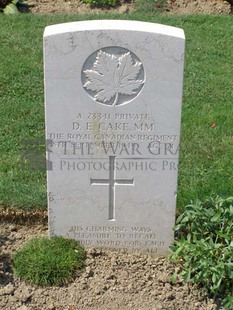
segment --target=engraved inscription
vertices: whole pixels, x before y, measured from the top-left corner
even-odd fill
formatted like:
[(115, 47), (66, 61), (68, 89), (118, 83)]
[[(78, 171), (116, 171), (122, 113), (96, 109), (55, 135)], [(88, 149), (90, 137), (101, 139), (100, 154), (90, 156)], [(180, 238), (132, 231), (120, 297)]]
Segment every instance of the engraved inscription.
[(90, 179), (91, 183), (91, 185), (108, 185), (109, 187), (109, 220), (115, 220), (115, 185), (134, 185), (134, 179), (128, 180), (120, 179), (116, 179), (115, 176), (115, 156), (110, 156), (109, 159), (109, 179)]
[(159, 249), (163, 249), (167, 246), (164, 240), (159, 239), (159, 236), (155, 233), (151, 227), (139, 227), (111, 226), (71, 226), (66, 236), (79, 240), (81, 244), (88, 246), (97, 246), (104, 247), (108, 246), (116, 248), (124, 248), (133, 252), (141, 252), (143, 247), (143, 252), (152, 253), (157, 253)]
[(116, 106), (124, 104), (135, 98), (141, 90), (144, 84), (144, 69), (142, 64), (133, 53), (123, 48), (117, 47), (110, 47), (108, 48), (104, 48), (96, 52), (95, 56), (91, 55), (84, 64), (82, 72), (83, 87), (94, 100), (99, 103), (111, 106)]

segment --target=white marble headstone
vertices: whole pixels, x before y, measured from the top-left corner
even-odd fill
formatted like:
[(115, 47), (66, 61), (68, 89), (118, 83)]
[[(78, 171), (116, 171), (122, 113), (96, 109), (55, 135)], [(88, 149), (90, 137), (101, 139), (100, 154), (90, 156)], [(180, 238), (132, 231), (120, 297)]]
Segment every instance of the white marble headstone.
[(46, 108), (46, 128), (48, 168), (49, 226), (50, 235), (61, 235), (79, 240), (84, 245), (90, 247), (101, 247), (126, 249), (131, 252), (141, 252), (162, 255), (167, 254), (172, 241), (175, 216), (182, 93), (184, 50), (184, 34), (182, 29), (152, 23), (118, 20), (100, 20), (98, 21), (86, 21), (55, 25), (46, 27), (44, 34), (45, 94)]

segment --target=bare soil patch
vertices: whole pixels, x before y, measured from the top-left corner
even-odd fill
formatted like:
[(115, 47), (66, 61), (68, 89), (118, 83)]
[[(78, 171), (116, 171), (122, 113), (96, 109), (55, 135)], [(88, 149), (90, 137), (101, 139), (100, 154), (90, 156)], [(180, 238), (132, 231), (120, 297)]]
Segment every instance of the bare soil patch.
[[(134, 11), (134, 1), (127, 0), (129, 1), (122, 0), (119, 6), (115, 8), (107, 8), (103, 9), (97, 8), (90, 8), (90, 6), (85, 4), (80, 0), (34, 0), (34, 7), (30, 10), (34, 13), (48, 14), (55, 13), (76, 13), (80, 14), (85, 13), (101, 13), (108, 12), (123, 13), (130, 12)], [(168, 0), (169, 6), (169, 10), (165, 13), (170, 14), (177, 14), (175, 13), (184, 14), (196, 13), (211, 14), (230, 14), (230, 6), (228, 2), (223, 0), (172, 0)]]
[(208, 299), (206, 294), (196, 287), (179, 281), (176, 285), (171, 285), (170, 278), (175, 269), (179, 267), (172, 264), (165, 258), (152, 258), (149, 256), (127, 254), (123, 252), (116, 251), (89, 249), (87, 252), (87, 263), (86, 267), (75, 280), (75, 281), (62, 287), (54, 287), (44, 288), (28, 285), (14, 276), (11, 262), (12, 256), (22, 245), (26, 241), (33, 237), (47, 235), (47, 228), (44, 224), (30, 225), (22, 225), (2, 223), (0, 227), (0, 309), (15, 310), (105, 310), (109, 309), (114, 310), (118, 309), (125, 310), (133, 309), (148, 310), (166, 309), (183, 310), (210, 310), (217, 309), (217, 305), (212, 301)]

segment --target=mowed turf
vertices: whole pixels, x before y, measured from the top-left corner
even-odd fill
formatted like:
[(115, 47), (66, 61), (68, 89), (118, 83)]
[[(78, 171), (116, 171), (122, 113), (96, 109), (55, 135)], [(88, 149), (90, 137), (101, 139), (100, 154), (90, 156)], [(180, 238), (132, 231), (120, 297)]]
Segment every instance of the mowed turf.
[[(173, 16), (134, 13), (123, 15), (61, 15), (39, 16), (35, 15), (1, 16), (0, 23), (0, 36), (1, 40), (0, 49), (1, 60), (0, 67), (0, 205), (22, 208), (46, 208), (46, 174), (43, 157), (45, 152), (44, 141), (44, 125), (43, 70), (43, 31), (46, 25), (88, 19), (131, 19), (165, 24), (183, 28), (186, 36), (186, 46), (182, 119), (181, 145), (178, 190), (178, 210), (181, 212), (186, 204), (193, 200), (219, 195), (226, 197), (232, 195), (233, 183), (232, 169), (233, 163), (233, 76), (232, 72), (233, 64), (233, 25), (231, 16), (183, 16), (179, 15)], [(28, 140), (39, 145), (27, 152)], [(34, 160), (31, 168), (27, 161)], [(25, 158), (25, 152), (29, 154)]]

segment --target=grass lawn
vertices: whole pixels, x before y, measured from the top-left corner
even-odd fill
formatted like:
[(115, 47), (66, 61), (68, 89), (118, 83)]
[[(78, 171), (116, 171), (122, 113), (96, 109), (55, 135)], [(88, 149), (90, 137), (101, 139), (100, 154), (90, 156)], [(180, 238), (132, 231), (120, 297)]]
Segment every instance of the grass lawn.
[[(180, 163), (178, 195), (178, 208), (181, 212), (185, 205), (198, 198), (202, 200), (212, 195), (231, 196), (233, 192), (233, 175), (232, 171), (233, 161), (233, 103), (233, 76), (232, 72), (233, 64), (233, 25), (231, 16), (170, 16), (141, 14), (115, 15), (73, 15), (39, 16), (23, 14), (19, 16), (1, 16), (0, 23), (0, 34), (1, 38), (0, 51), (1, 58), (0, 67), (0, 160), (0, 205), (24, 208), (46, 208), (46, 182), (45, 169), (29, 170), (22, 166), (22, 161), (25, 144), (24, 140), (37, 140), (44, 141), (44, 110), (43, 87), (43, 48), (42, 37), (45, 26), (58, 23), (88, 19), (131, 19), (152, 22), (156, 22), (183, 28), (186, 35), (186, 59), (184, 85)], [(40, 167), (40, 158), (35, 157), (36, 166)], [(45, 152), (42, 144), (40, 148), (41, 155)]]

